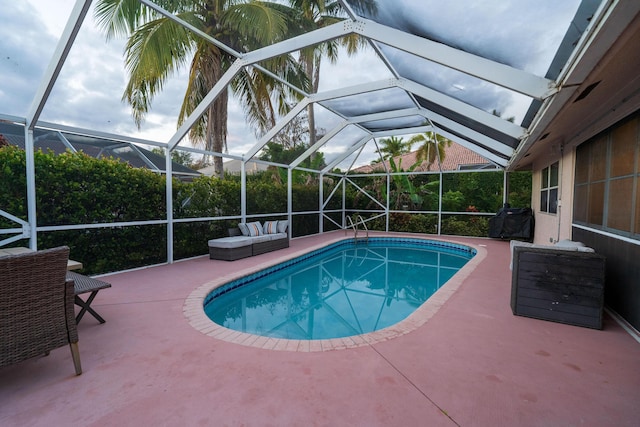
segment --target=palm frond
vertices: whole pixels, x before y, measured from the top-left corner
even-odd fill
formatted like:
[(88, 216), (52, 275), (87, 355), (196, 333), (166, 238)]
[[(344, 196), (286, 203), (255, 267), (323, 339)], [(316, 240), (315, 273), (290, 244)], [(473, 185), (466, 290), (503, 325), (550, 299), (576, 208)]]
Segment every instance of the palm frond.
[(155, 94), (161, 90), (166, 80), (185, 64), (191, 54), (194, 45), (192, 35), (189, 31), (166, 18), (160, 18), (149, 22), (139, 27), (132, 35), (126, 44), (125, 67), (129, 75), (129, 81), (122, 98), (131, 104), (135, 121), (139, 127), (148, 110)]
[(258, 134), (263, 134), (268, 128), (273, 126), (275, 122), (275, 114), (270, 101), (269, 85), (268, 80), (264, 75), (253, 68), (249, 69), (245, 69), (240, 73), (236, 77), (232, 83), (232, 87), (234, 92), (239, 98), (245, 112), (246, 118), (250, 125), (255, 128)]
[[(198, 48), (195, 53), (189, 71), (189, 75), (188, 82), (178, 118), (178, 125), (181, 125), (203, 99), (207, 91), (205, 82), (201, 75), (199, 67), (201, 63), (201, 52)], [(198, 120), (190, 130), (190, 140), (194, 146), (205, 146), (206, 120)]]
[[(235, 4), (228, 7), (220, 16), (220, 26), (230, 29), (236, 39), (231, 41), (238, 47), (240, 51), (245, 51), (262, 47), (271, 43), (283, 40), (288, 30), (287, 22), (288, 22), (287, 16), (279, 8), (273, 7), (263, 2), (251, 1), (252, 2)], [(240, 41), (241, 45), (237, 46)]]
[(134, 32), (139, 25), (149, 19), (153, 11), (141, 3), (137, 0), (99, 0), (95, 6), (94, 15), (99, 28), (104, 32), (108, 40), (115, 37), (125, 37)]
[[(259, 135), (263, 134), (274, 125), (278, 116), (283, 116), (290, 110), (292, 100), (298, 99), (300, 95), (278, 81), (254, 68), (242, 71), (234, 80), (231, 86), (233, 91), (242, 102), (247, 119), (256, 130)], [(283, 79), (296, 86), (306, 88), (309, 84), (306, 74), (299, 64), (289, 55), (273, 58), (262, 65), (271, 70)]]
[[(182, 124), (197, 107), (215, 84), (224, 71), (222, 65), (220, 51), (214, 46), (204, 41), (200, 41), (196, 50), (190, 66), (188, 83), (178, 119), (178, 124)], [(213, 120), (207, 112), (195, 124), (190, 131), (190, 139), (194, 143), (219, 152), (226, 147), (226, 142), (220, 142), (219, 130), (212, 127)], [(226, 109), (227, 93), (225, 89), (214, 102), (212, 112), (223, 114)], [(210, 129), (217, 134), (209, 138), (207, 133)], [(223, 130), (226, 138), (226, 123)]]
[(376, 15), (378, 10), (377, 7), (377, 0), (350, 0), (349, 3), (355, 10), (365, 15), (374, 16)]

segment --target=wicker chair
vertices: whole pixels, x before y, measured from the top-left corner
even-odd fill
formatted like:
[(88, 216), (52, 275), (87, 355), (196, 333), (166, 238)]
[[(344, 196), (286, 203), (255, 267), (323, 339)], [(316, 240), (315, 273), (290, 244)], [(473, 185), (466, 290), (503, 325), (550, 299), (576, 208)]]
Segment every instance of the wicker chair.
[(69, 344), (77, 376), (82, 373), (78, 346), (78, 336), (74, 312), (74, 282), (66, 280), (66, 269), (69, 252), (68, 246), (34, 252), (0, 257), (0, 367), (12, 364), (34, 357), (47, 354), (52, 350)]

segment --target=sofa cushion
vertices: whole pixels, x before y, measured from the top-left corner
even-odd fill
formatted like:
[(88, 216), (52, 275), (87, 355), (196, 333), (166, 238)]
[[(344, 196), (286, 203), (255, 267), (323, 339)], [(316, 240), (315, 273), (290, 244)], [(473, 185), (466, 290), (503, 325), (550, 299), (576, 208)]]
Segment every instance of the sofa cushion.
[(271, 241), (281, 239), (285, 239), (289, 236), (285, 233), (273, 233), (275, 234), (271, 234), (267, 235)]
[(233, 237), (226, 237), (217, 239), (213, 239), (208, 241), (208, 246), (211, 247), (225, 249), (229, 249), (247, 246), (250, 246), (252, 243), (252, 238), (247, 237), (243, 236), (235, 236)]
[(265, 234), (273, 234), (277, 233), (277, 227), (278, 221), (265, 221), (263, 228), (264, 235)]
[(288, 226), (289, 221), (287, 220), (282, 220), (277, 222), (277, 232), (280, 233), (286, 233)]
[(254, 244), (269, 241), (271, 240), (271, 235), (263, 234), (253, 237), (250, 238), (253, 245)]
[(249, 231), (249, 236), (253, 237), (263, 235), (263, 229), (262, 224), (258, 221), (254, 222), (246, 223)]

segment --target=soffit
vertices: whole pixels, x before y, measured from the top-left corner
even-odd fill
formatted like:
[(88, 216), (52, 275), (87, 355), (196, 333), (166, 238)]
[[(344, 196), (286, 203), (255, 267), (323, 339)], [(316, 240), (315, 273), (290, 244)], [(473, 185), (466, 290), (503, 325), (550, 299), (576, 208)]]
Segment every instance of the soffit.
[(557, 159), (561, 149), (570, 149), (589, 139), (640, 108), (640, 61), (640, 4), (628, 1), (623, 8), (609, 15), (607, 28), (591, 44), (591, 55), (587, 54), (576, 65), (567, 78), (567, 87), (560, 106), (548, 105), (548, 121), (541, 121), (531, 129), (532, 141), (523, 141), (524, 147), (513, 159), (510, 168), (519, 170), (529, 169), (535, 164), (545, 164)]

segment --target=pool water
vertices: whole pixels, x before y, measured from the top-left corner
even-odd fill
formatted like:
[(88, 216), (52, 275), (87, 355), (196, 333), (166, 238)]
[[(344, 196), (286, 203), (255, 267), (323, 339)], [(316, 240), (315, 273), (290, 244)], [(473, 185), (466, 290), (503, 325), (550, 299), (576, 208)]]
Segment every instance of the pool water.
[(329, 339), (363, 334), (386, 328), (403, 320), (419, 307), (473, 257), (476, 251), (466, 246), (443, 242), (415, 239), (372, 238), (365, 242), (344, 241), (229, 283), (212, 291), (205, 299), (204, 307), (206, 315), (217, 324), (236, 331), (276, 338), (303, 340)]

